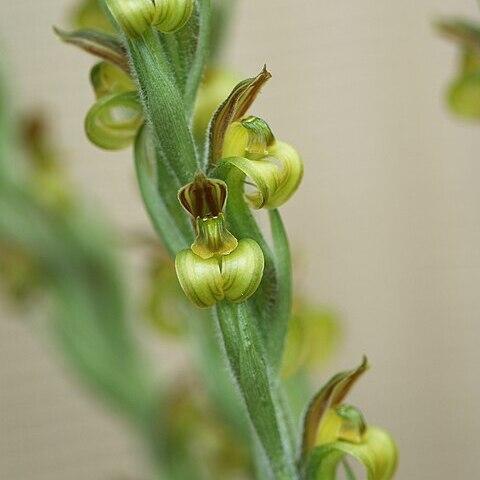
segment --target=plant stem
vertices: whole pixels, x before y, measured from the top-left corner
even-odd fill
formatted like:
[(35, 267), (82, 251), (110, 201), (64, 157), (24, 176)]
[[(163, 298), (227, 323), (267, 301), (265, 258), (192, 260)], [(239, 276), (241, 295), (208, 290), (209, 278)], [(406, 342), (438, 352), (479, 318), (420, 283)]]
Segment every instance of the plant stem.
[(144, 108), (149, 125), (154, 135), (156, 147), (166, 153), (165, 160), (170, 168), (175, 173), (178, 180), (182, 185), (191, 181), (198, 168), (195, 148), (192, 136), (188, 126), (188, 120), (185, 112), (184, 103), (177, 88), (172, 82), (168, 67), (169, 61), (158, 45), (153, 30), (149, 29), (143, 36), (128, 42), (131, 59), (134, 67), (141, 98), (144, 104)]
[(215, 311), (219, 329), (231, 371), (246, 409), (255, 434), (258, 438), (268, 462), (272, 477), (276, 480), (292, 480), (298, 478), (294, 465), (293, 454), (288, 441), (284, 415), (281, 409), (277, 390), (272, 381), (261, 343), (253, 324), (253, 315), (247, 303), (235, 304), (224, 302), (219, 303)]

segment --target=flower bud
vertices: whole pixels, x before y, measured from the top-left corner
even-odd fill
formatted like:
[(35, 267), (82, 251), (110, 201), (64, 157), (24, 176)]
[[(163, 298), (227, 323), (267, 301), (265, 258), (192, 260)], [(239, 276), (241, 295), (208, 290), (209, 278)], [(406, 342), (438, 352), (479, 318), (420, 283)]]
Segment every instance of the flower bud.
[(223, 256), (217, 256), (206, 259), (197, 255), (190, 249), (183, 250), (176, 257), (175, 266), (179, 282), (187, 297), (196, 305), (201, 308), (207, 308), (226, 298), (235, 303), (245, 301), (253, 295), (257, 289), (263, 276), (264, 264), (263, 252), (256, 242), (250, 239), (243, 239), (238, 243), (238, 247), (230, 254)]
[(193, 13), (194, 5), (194, 0), (107, 0), (107, 4), (113, 16), (126, 35), (130, 38), (135, 38), (142, 35), (149, 28), (154, 26), (163, 33), (172, 33), (182, 28), (188, 21)]
[[(289, 145), (283, 142), (276, 141), (266, 122), (256, 117), (249, 117), (238, 122), (232, 123), (226, 133), (223, 151), (223, 156), (226, 162), (234, 165), (242, 171), (246, 176), (251, 178), (257, 187), (257, 191), (245, 195), (253, 209), (263, 208), (272, 209), (277, 208), (289, 200), (298, 188), (303, 177), (303, 163), (297, 151)], [(269, 157), (277, 161), (270, 161)]]

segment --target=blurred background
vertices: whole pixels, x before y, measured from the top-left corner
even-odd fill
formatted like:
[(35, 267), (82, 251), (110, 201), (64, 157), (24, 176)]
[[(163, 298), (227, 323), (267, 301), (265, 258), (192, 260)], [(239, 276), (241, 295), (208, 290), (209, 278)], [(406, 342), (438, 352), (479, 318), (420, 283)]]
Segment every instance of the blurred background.
[[(399, 479), (428, 479), (475, 478), (478, 474), (479, 402), (480, 322), (480, 125), (453, 118), (444, 106), (444, 91), (456, 67), (457, 49), (437, 36), (431, 22), (442, 15), (479, 16), (475, 0), (373, 1), (239, 0), (227, 62), (240, 76), (253, 76), (265, 62), (274, 76), (252, 112), (267, 119), (277, 136), (295, 145), (305, 158), (306, 174), (302, 188), (283, 211), (296, 256), (296, 276), (310, 297), (341, 312), (345, 339), (336, 356), (315, 378), (319, 386), (336, 371), (356, 365), (364, 352), (374, 366), (349, 399), (361, 408), (370, 423), (383, 426), (393, 434), (401, 448)], [(0, 478), (11, 480), (141, 479), (146, 469), (138, 448), (122, 424), (72, 378), (46, 340), (46, 333), (0, 300)], [(78, 50), (62, 45), (52, 34), (51, 25), (65, 26), (71, 0), (16, 1), (0, 5), (1, 60), (8, 65), (18, 109), (45, 110), (75, 185), (90, 203), (111, 218), (119, 230), (150, 230), (137, 190), (130, 152), (106, 153), (89, 144), (83, 132), (83, 118), (93, 99), (87, 75), (93, 60)], [(156, 338), (145, 339), (156, 353), (161, 371), (178, 372), (184, 360), (177, 348)], [(132, 289), (140, 262), (134, 253), (126, 259)]]

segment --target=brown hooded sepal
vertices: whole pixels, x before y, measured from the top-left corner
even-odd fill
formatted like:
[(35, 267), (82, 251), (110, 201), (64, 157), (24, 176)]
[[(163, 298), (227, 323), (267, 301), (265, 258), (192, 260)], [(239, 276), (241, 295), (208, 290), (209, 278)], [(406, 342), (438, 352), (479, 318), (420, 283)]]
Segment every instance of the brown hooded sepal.
[(227, 185), (221, 180), (207, 178), (203, 173), (198, 173), (193, 182), (186, 185), (179, 190), (178, 197), (180, 202), (183, 207), (191, 216), (195, 220), (198, 218), (204, 219), (208, 217), (218, 217), (224, 210), (227, 199)]

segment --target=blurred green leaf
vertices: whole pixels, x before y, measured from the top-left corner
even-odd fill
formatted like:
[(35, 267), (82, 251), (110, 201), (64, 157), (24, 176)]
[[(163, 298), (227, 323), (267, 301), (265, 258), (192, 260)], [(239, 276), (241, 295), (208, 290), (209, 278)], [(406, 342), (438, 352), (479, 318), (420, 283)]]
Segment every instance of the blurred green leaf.
[(79, 0), (76, 6), (73, 10), (71, 16), (73, 25), (78, 28), (85, 29), (93, 29), (107, 32), (114, 33), (114, 29), (99, 4), (99, 0)]
[(448, 92), (448, 102), (451, 109), (457, 115), (469, 119), (476, 120), (480, 120), (480, 71), (467, 74), (461, 77), (450, 86)]
[(338, 346), (341, 335), (341, 327), (338, 317), (331, 311), (325, 308), (315, 307), (302, 300), (295, 300), (283, 358), (282, 371), (282, 378), (288, 378), (303, 369), (312, 370), (321, 366), (327, 361)]

